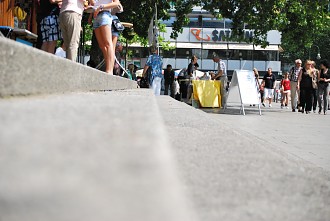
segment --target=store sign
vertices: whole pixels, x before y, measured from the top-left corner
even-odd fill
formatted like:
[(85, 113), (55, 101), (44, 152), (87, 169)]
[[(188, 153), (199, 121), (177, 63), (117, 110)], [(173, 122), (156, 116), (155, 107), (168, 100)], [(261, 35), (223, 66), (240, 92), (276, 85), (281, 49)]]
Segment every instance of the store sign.
[[(212, 31), (209, 30), (211, 29), (205, 29), (191, 28), (190, 30), (191, 34), (195, 37), (197, 41), (210, 42), (208, 41), (219, 42), (228, 42), (228, 38), (232, 37), (232, 31), (229, 29), (215, 29)], [(252, 38), (253, 36), (253, 31), (251, 30), (245, 30), (244, 33), (244, 37), (248, 40)]]
[(190, 31), (195, 37), (198, 41), (210, 41), (211, 39), (211, 37), (210, 36), (206, 34), (205, 38), (203, 38), (201, 31), (202, 33), (202, 29), (193, 28), (191, 29), (190, 30)]

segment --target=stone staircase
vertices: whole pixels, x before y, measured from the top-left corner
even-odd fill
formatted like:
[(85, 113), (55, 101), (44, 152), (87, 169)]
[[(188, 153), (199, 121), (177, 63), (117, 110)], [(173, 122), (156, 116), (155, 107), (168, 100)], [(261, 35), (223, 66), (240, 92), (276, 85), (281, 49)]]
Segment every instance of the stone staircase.
[(57, 221), (61, 220), (148, 221), (172, 221), (195, 220), (195, 216), (177, 173), (176, 162), (169, 144), (163, 121), (155, 98), (150, 90), (137, 89), (136, 82), (116, 76), (109, 76), (97, 70), (49, 54), (4, 38), (0, 38), (0, 162), (0, 221), (40, 220)]

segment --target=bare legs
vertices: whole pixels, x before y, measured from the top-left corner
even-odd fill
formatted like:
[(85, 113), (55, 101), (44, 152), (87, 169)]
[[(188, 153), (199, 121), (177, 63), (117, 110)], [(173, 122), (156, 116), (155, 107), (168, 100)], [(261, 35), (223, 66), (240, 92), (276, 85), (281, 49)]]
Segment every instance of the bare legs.
[(112, 41), (112, 36), (111, 27), (108, 25), (104, 25), (100, 27), (95, 29), (95, 34), (100, 48), (103, 54), (105, 62), (106, 67), (105, 72), (112, 75), (113, 74), (114, 62), (114, 47)]
[(58, 41), (46, 41), (48, 42), (43, 42), (41, 48), (41, 50), (54, 54), (55, 53), (55, 49), (57, 42)]

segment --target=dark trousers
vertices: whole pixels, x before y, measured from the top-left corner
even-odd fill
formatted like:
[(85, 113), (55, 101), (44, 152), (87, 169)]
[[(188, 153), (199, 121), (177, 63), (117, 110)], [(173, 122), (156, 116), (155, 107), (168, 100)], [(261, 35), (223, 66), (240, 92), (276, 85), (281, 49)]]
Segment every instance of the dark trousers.
[(318, 98), (317, 93), (318, 95), (317, 89), (314, 89), (313, 87), (312, 92), (312, 103), (313, 111), (315, 111), (317, 106), (318, 100)]
[(303, 107), (302, 108), (302, 111), (311, 111), (312, 107), (313, 95), (313, 89), (311, 88), (301, 88), (300, 91), (300, 102), (299, 106)]
[(164, 90), (164, 95), (168, 95), (168, 90), (170, 89), (172, 91), (171, 85), (173, 84), (170, 82), (165, 81), (164, 85), (165, 89), (164, 88), (165, 92)]

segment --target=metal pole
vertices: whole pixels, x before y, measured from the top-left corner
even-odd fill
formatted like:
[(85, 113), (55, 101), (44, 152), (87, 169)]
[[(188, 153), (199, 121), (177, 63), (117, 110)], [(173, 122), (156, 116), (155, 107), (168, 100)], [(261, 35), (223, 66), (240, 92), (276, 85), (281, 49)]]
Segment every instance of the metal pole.
[(155, 23), (157, 35), (156, 43), (157, 45), (157, 54), (159, 55), (160, 54), (158, 40), (158, 25), (157, 10), (157, 1), (155, 4)]
[(127, 62), (128, 48), (128, 42), (126, 38), (126, 47), (125, 60), (125, 69), (127, 69)]

